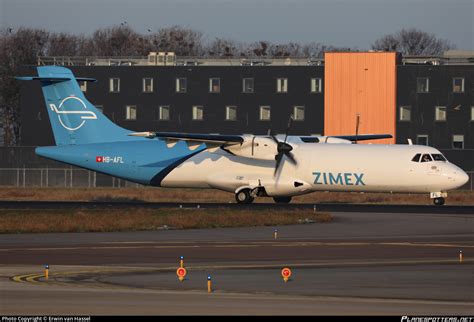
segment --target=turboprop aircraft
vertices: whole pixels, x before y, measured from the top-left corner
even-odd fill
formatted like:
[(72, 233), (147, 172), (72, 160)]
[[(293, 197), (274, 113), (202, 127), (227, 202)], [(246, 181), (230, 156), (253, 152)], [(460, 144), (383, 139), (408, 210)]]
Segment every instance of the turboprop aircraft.
[(429, 146), (407, 145), (350, 144), (356, 141), (392, 137), (388, 135), (328, 136), (289, 136), (287, 131), (286, 135), (231, 135), (154, 132), (133, 132), (117, 126), (91, 104), (81, 92), (78, 81), (96, 81), (88, 78), (76, 78), (68, 68), (53, 66), (37, 67), (38, 76), (16, 78), (20, 80), (40, 80), (55, 140), (56, 146), (38, 147), (35, 152), (40, 156), (145, 185), (179, 188), (212, 188), (234, 193), (238, 203), (250, 203), (257, 197), (272, 197), (278, 203), (288, 203), (293, 196), (319, 191), (429, 193), (436, 205), (443, 205), (448, 191), (464, 185), (468, 180), (467, 174), (457, 166), (447, 161), (440, 151)]

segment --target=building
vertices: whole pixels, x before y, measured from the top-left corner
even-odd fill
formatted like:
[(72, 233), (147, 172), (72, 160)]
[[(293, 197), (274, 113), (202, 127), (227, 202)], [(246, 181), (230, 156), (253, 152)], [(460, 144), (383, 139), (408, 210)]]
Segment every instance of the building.
[[(40, 65), (54, 64), (67, 66), (78, 76), (96, 78), (98, 83), (80, 84), (87, 97), (115, 122), (134, 131), (170, 131), (233, 134), (247, 133), (264, 134), (271, 130), (275, 133), (284, 133), (291, 114), (295, 120), (290, 134), (323, 134), (332, 135), (361, 133), (390, 133), (395, 137), (385, 143), (407, 143), (410, 138), (415, 144), (428, 144), (439, 149), (452, 161), (467, 171), (474, 171), (474, 53), (451, 54), (441, 57), (403, 57), (396, 53), (368, 52), (364, 53), (327, 53), (324, 60), (312, 60), (303, 58), (265, 59), (182, 59), (171, 54), (151, 53), (148, 57), (124, 59), (106, 58), (97, 59), (44, 57), (37, 60)], [(40, 87), (32, 82), (24, 82), (21, 89), (21, 146), (54, 145), (54, 143)], [(35, 66), (28, 66), (22, 72), (26, 75), (35, 73)]]

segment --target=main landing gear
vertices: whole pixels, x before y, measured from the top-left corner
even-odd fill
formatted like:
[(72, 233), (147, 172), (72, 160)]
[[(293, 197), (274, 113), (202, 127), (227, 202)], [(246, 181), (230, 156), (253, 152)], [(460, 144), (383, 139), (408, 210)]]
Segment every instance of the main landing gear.
[(253, 202), (254, 198), (252, 195), (251, 190), (249, 189), (243, 189), (241, 190), (235, 194), (235, 198), (238, 204), (249, 204)]
[(289, 203), (291, 201), (292, 197), (275, 197), (273, 198), (276, 204), (277, 203), (281, 203), (279, 204)]
[[(242, 189), (235, 194), (235, 198), (238, 204), (248, 204), (252, 203), (257, 196), (267, 196), (264, 191), (260, 190)], [(288, 203), (291, 201), (292, 197), (290, 196), (288, 197), (273, 197), (275, 203), (284, 204)]]
[(441, 197), (437, 197), (439, 198), (434, 198), (433, 201), (435, 205), (441, 206), (445, 204), (445, 198)]

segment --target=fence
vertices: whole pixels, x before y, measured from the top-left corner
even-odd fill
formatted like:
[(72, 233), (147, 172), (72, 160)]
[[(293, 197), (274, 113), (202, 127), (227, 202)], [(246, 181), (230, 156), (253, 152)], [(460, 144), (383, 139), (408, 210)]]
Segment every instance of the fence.
[(63, 187), (67, 188), (82, 187), (90, 188), (99, 187), (112, 187), (116, 188), (127, 187), (137, 187), (141, 185), (121, 179), (87, 170), (72, 167), (67, 168), (0, 168), (0, 186), (27, 187)]
[[(94, 188), (95, 187), (112, 187), (116, 188), (127, 187), (138, 187), (142, 185), (117, 178), (97, 173), (92, 171), (71, 167), (67, 168), (0, 168), (0, 186), (29, 187), (63, 187), (67, 188), (80, 187)], [(474, 172), (466, 172), (469, 176), (469, 181), (461, 189), (474, 191)]]

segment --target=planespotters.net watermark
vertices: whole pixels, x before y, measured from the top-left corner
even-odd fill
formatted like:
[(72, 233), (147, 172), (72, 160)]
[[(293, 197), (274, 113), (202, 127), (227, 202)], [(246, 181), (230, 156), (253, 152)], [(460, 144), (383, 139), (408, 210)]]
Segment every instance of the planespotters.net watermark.
[(401, 322), (474, 322), (474, 316), (460, 317), (435, 317), (437, 316), (426, 317), (416, 316), (412, 317), (406, 316), (402, 316), (401, 318)]

